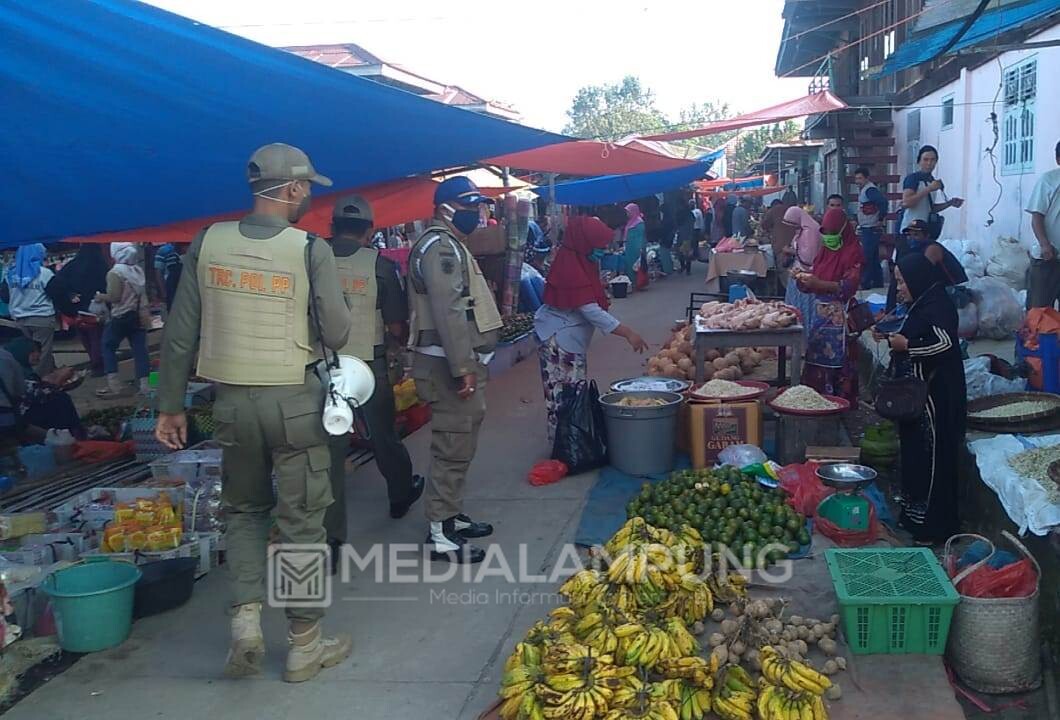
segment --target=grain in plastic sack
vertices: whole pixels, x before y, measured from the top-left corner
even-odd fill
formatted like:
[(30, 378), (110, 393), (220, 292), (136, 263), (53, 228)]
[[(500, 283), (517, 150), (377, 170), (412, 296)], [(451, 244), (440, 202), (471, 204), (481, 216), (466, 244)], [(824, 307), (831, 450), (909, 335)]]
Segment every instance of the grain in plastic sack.
[(978, 311), (978, 337), (985, 337), (999, 340), (1012, 338), (1022, 325), (1024, 318), (1024, 310), (1015, 291), (999, 279), (992, 277), (972, 278), (968, 284)]
[(986, 274), (991, 277), (999, 279), (1014, 290), (1020, 290), (1026, 286), (1026, 274), (1030, 264), (1030, 255), (1019, 239), (1012, 237), (999, 237), (995, 239), (992, 253), (986, 265)]

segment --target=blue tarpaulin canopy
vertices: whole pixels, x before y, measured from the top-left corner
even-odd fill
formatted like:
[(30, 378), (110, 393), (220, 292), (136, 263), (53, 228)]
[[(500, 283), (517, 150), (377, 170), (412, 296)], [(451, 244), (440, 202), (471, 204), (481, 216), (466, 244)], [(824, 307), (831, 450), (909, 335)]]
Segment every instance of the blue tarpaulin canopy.
[[(953, 47), (951, 52), (970, 47), (991, 40), (994, 36), (1053, 13), (1060, 12), (1060, 0), (1033, 0), (1022, 5), (1008, 5), (983, 13)], [(935, 57), (956, 35), (966, 22), (962, 18), (919, 36), (914, 35), (898, 47), (885, 64), (878, 76), (886, 76), (926, 62)]]
[[(704, 177), (712, 165), (714, 157), (706, 155), (707, 159), (701, 160), (690, 166), (676, 169), (637, 174), (605, 176), (555, 184), (555, 199), (558, 204), (592, 206), (606, 204), (639, 198), (680, 187)], [(541, 195), (548, 196), (549, 188), (543, 185), (534, 191)]]
[(6, 0), (0, 4), (0, 34), (4, 39), (0, 62), (0, 155), (4, 161), (7, 189), (0, 200), (0, 247), (87, 234), (149, 226), (234, 211), (249, 205), (245, 163), (255, 148), (270, 142), (285, 142), (304, 148), (320, 172), (333, 178), (336, 189), (351, 188), (564, 141), (568, 138), (451, 107), (308, 61), (141, 3), (124, 0)]

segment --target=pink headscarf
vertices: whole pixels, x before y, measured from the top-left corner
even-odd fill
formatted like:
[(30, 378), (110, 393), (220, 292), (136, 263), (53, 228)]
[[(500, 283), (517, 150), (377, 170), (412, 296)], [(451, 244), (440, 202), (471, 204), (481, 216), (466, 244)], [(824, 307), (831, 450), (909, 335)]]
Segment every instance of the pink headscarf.
[(821, 248), (820, 225), (804, 210), (797, 206), (792, 206), (785, 211), (783, 219), (785, 223), (798, 226), (792, 241), (795, 252), (795, 264), (799, 269), (808, 270), (812, 269), (814, 260)]
[(643, 221), (642, 211), (637, 204), (631, 202), (624, 207), (628, 218), (625, 228), (627, 231), (635, 227)]

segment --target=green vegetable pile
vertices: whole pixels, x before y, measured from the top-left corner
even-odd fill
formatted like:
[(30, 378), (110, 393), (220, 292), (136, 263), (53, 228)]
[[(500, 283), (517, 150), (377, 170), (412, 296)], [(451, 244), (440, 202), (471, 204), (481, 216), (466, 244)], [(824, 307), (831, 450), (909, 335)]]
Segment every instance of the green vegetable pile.
[[(678, 531), (683, 524), (696, 528), (715, 553), (726, 547), (741, 558), (746, 548), (756, 560), (761, 549), (771, 544), (785, 545), (788, 552), (795, 552), (811, 542), (805, 517), (786, 504), (784, 490), (762, 487), (754, 477), (728, 465), (717, 469), (687, 470), (673, 473), (669, 479), (655, 484), (645, 482), (640, 493), (627, 504), (628, 518), (639, 516), (652, 525)], [(783, 558), (788, 554), (776, 548), (764, 556), (772, 563)]]
[(528, 333), (533, 330), (534, 320), (533, 314), (529, 313), (519, 313), (503, 319), (503, 326), (500, 331), (500, 342), (510, 342)]

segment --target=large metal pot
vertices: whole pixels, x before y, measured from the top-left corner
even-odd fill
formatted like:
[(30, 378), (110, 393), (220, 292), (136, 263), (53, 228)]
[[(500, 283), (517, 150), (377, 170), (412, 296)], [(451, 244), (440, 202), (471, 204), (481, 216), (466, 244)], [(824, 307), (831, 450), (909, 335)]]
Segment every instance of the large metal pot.
[[(599, 401), (603, 410), (607, 429), (610, 464), (619, 470), (630, 475), (650, 475), (671, 472), (674, 464), (674, 445), (678, 411), (685, 398), (680, 394), (662, 391), (639, 391), (635, 392), (613, 392), (603, 395)], [(618, 403), (625, 398), (664, 400), (662, 405), (642, 406), (626, 406)]]

